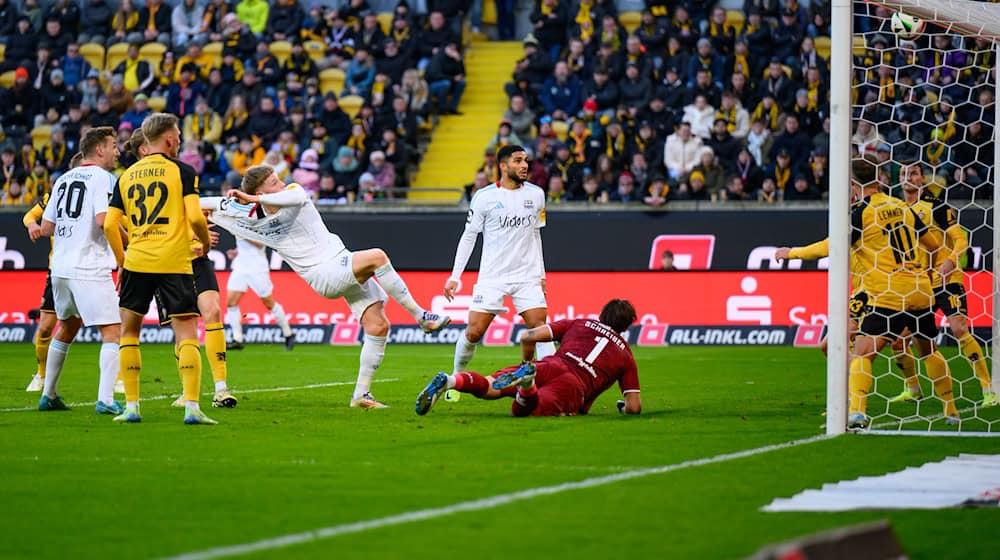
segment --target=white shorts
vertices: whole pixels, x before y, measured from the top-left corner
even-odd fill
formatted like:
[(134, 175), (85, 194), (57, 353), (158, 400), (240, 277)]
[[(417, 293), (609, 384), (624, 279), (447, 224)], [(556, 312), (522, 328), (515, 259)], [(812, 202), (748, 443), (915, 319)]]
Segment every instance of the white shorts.
[(528, 283), (514, 283), (495, 285), (485, 285), (478, 282), (473, 289), (473, 299), (469, 309), (473, 311), (495, 314), (502, 314), (508, 311), (504, 304), (504, 297), (509, 295), (518, 314), (531, 309), (548, 307), (539, 281)]
[(73, 317), (80, 317), (86, 326), (95, 325), (99, 326), (116, 324), (121, 322), (120, 314), (118, 308), (118, 294), (110, 274), (106, 279), (72, 279), (52, 277), (52, 286), (55, 311), (58, 319), (63, 320)]
[(301, 277), (319, 294), (329, 299), (344, 298), (348, 304), (357, 320), (360, 322), (364, 311), (373, 304), (386, 301), (387, 295), (380, 285), (373, 278), (369, 278), (364, 284), (359, 284), (353, 272), (353, 254), (347, 251), (343, 251), (332, 259), (310, 270)]
[(251, 272), (239, 270), (234, 270), (229, 277), (226, 288), (228, 292), (246, 292), (250, 287), (260, 298), (265, 298), (273, 294), (273, 284), (270, 278), (269, 272), (266, 270), (259, 272)]

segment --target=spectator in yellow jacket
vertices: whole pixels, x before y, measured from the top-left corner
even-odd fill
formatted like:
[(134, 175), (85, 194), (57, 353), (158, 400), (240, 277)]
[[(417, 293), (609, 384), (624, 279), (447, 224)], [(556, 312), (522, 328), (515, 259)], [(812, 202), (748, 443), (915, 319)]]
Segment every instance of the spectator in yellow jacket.
[(199, 141), (215, 144), (220, 141), (223, 129), (222, 117), (211, 110), (205, 97), (198, 97), (195, 106), (195, 112), (186, 116), (183, 122), (183, 139)]
[(263, 0), (243, 0), (236, 5), (236, 13), (240, 22), (248, 26), (253, 33), (259, 37), (265, 32), (269, 14), (269, 4)]

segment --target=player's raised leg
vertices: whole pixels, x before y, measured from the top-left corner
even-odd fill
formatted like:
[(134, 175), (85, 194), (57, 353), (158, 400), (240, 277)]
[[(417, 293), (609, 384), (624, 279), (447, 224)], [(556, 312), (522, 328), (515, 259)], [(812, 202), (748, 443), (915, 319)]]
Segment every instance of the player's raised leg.
[[(376, 371), (380, 366), (385, 354), (386, 339), (391, 325), (385, 313), (383, 301), (373, 301), (361, 312), (360, 321), (365, 334), (360, 355), (359, 374), (349, 407), (367, 409), (388, 408), (388, 406), (376, 400), (371, 393), (371, 384)], [(367, 288), (369, 292), (374, 292), (375, 286), (369, 284)]]
[(74, 338), (82, 325), (79, 315), (63, 319), (61, 327), (49, 346), (47, 360), (47, 374), (44, 380), (43, 393), (37, 406), (40, 411), (69, 410), (69, 408), (58, 394), (58, 384), (66, 357)]
[(449, 316), (441, 316), (427, 311), (416, 303), (405, 282), (395, 270), (387, 255), (383, 250), (375, 248), (352, 253), (352, 267), (358, 283), (363, 285), (369, 279), (374, 276), (383, 289), (411, 315), (425, 332), (437, 332), (449, 324), (451, 320)]

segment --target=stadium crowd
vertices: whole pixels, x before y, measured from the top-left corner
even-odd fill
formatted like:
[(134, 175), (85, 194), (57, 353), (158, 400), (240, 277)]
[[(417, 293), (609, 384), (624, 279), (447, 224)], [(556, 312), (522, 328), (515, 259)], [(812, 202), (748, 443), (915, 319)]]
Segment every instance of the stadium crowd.
[[(465, 76), (461, 38), (463, 19), (470, 13), (476, 28), (482, 0), (420, 0), (420, 13), (401, 0), (389, 18), (380, 18), (365, 0), (345, 0), (338, 9), (286, 0), (177, 0), (173, 3), (96, 0), (0, 0), (0, 42), (5, 46), (0, 70), (12, 83), (0, 89), (0, 149), (3, 171), (2, 205), (32, 204), (65, 169), (86, 126), (116, 126), (123, 141), (155, 108), (173, 112), (182, 118), (185, 144), (181, 158), (200, 172), (202, 189), (211, 192), (231, 187), (249, 166), (263, 162), (273, 165), (283, 179), (298, 181), (321, 202), (335, 204), (402, 196), (420, 157), (420, 142), (432, 131), (435, 114), (458, 114)], [(531, 148), (531, 180), (547, 190), (550, 201), (637, 202), (659, 207), (671, 200), (817, 200), (827, 196), (829, 167), (829, 0), (745, 0), (741, 10), (727, 10), (710, 0), (647, 0), (637, 21), (629, 21), (612, 0), (534, 0), (523, 53), (505, 89), (510, 101), (468, 192), (497, 180), (496, 150), (512, 142)], [(986, 40), (938, 34), (932, 27), (914, 41), (901, 41), (889, 29), (888, 10), (859, 2), (855, 28), (866, 40), (855, 48), (855, 149), (879, 155), (888, 185), (896, 182), (900, 162), (920, 159), (948, 198), (983, 198), (992, 162), (994, 56)], [(508, 39), (514, 35), (514, 2), (497, 0), (497, 37)], [(96, 68), (86, 61), (95, 48), (108, 52), (125, 47), (119, 62)]]
[[(527, 143), (533, 152), (532, 181), (546, 188), (551, 203), (572, 200), (597, 203), (619, 201), (661, 206), (672, 200), (757, 200), (765, 203), (826, 198), (829, 179), (830, 1), (814, 0), (806, 7), (793, 0), (745, 0), (742, 11), (728, 11), (708, 0), (647, 0), (640, 19), (628, 33), (613, 0), (538, 0), (531, 15), (533, 30), (523, 41), (524, 52), (506, 86), (509, 102), (471, 191), (496, 179), (495, 149), (508, 143)], [(991, 193), (977, 193), (992, 166), (993, 86), (996, 67), (989, 41), (946, 34), (931, 26), (915, 41), (900, 41), (889, 29), (890, 11), (864, 3), (856, 3), (855, 29), (866, 42), (855, 46), (854, 98), (856, 130), (851, 142), (855, 150), (879, 155), (886, 184), (897, 185), (899, 162), (921, 160), (949, 198), (990, 198)]]
[[(434, 78), (461, 66), (460, 36), (462, 12), (468, 2), (449, 0), (422, 2), (428, 13), (417, 14), (402, 0), (396, 6), (386, 30), (365, 0), (351, 0), (335, 10), (320, 4), (304, 6), (295, 0), (263, 1), (179, 0), (172, 6), (160, 0), (146, 0), (144, 6), (130, 0), (58, 0), (43, 7), (35, 0), (0, 0), (0, 42), (5, 45), (0, 71), (10, 74), (12, 84), (0, 90), (0, 150), (3, 160), (3, 205), (28, 205), (49, 190), (56, 176), (66, 170), (84, 129), (104, 125), (116, 126), (123, 142), (155, 108), (176, 114), (182, 119), (184, 147), (180, 158), (200, 172), (202, 191), (218, 191), (238, 184), (240, 173), (262, 161), (275, 167), (283, 179), (299, 181), (319, 202), (335, 204), (391, 197), (409, 182), (410, 169), (419, 161), (418, 140), (431, 129), (431, 118), (440, 111), (457, 112), (461, 85), (439, 84)], [(105, 68), (90, 65), (85, 55), (88, 48), (102, 52), (126, 46), (122, 58)], [(123, 156), (122, 168), (133, 162)]]

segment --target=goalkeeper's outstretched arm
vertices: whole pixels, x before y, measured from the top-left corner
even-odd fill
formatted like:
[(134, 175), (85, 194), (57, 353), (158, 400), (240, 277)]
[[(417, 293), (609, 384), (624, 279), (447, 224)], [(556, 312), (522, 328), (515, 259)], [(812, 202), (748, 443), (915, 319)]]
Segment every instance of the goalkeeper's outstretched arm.
[(829, 240), (828, 238), (803, 247), (779, 247), (775, 252), (775, 259), (780, 260), (796, 259), (809, 260), (816, 260), (829, 256)]

